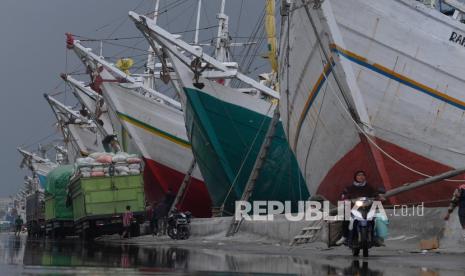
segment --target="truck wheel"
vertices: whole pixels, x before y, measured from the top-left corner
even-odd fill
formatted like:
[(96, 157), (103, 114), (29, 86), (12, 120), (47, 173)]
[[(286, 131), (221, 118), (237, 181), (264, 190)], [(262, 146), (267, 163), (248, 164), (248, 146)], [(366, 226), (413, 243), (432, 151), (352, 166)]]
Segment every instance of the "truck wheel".
[(87, 241), (93, 241), (94, 237), (95, 237), (95, 233), (93, 229), (92, 228), (88, 228), (83, 231), (85, 234), (84, 240), (85, 239)]
[(174, 227), (168, 227), (167, 233), (170, 238), (175, 240), (177, 239), (177, 235), (176, 230)]

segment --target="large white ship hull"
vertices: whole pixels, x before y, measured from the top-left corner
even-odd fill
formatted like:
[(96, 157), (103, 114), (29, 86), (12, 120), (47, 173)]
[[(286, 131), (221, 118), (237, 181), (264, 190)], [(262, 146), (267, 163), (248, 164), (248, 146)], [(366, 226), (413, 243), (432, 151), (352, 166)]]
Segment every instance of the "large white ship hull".
[[(167, 51), (177, 76), (176, 82), (181, 87), (178, 91), (184, 111), (185, 124), (194, 155), (199, 165), (212, 199), (213, 205), (221, 210), (226, 214), (234, 214), (235, 202), (242, 197), (247, 182), (254, 168), (254, 164), (269, 127), (275, 106), (272, 101), (267, 101), (222, 84), (225, 80), (214, 80), (201, 76), (196, 84), (193, 71), (183, 61), (183, 54), (177, 50)], [(296, 201), (308, 199), (309, 195), (294, 155), (290, 149), (281, 123), (278, 122), (267, 153), (263, 160), (259, 177), (255, 180), (251, 201), (268, 200), (288, 201), (293, 203), (293, 207), (297, 206)], [(161, 38), (160, 45), (171, 49), (172, 44)]]
[[(283, 18), (285, 31), (290, 21), (288, 37), (286, 33), (281, 40), (281, 86), (282, 90), (281, 111), (291, 145), (296, 154), (311, 193), (320, 193), (331, 199), (337, 199), (345, 186), (350, 185), (355, 170), (367, 170), (370, 182), (388, 189), (453, 168), (463, 166), (465, 159), (464, 125), (465, 97), (463, 90), (465, 79), (465, 71), (461, 70), (465, 54), (460, 37), (465, 37), (465, 25), (418, 2), (409, 0), (327, 0), (320, 5), (308, 4), (308, 10), (321, 40), (319, 44), (306, 10), (300, 1), (295, 1), (288, 18)], [(443, 204), (447, 202), (456, 183), (443, 182), (397, 196), (392, 202)], [(331, 66), (325, 58), (323, 47), (334, 62)], [(290, 45), (289, 57), (285, 49)], [(289, 71), (285, 64), (290, 64)]]
[[(151, 186), (154, 190), (150, 192), (153, 200), (160, 201), (168, 189), (177, 190), (189, 168), (193, 158), (190, 144), (187, 139), (184, 121), (183, 112), (160, 101), (144, 96), (132, 89), (137, 89), (130, 85), (113, 82), (102, 82), (102, 89), (104, 98), (110, 109), (115, 113), (146, 161), (146, 170), (152, 172), (149, 181), (154, 182)], [(196, 216), (206, 217), (211, 216), (211, 202), (199, 170), (195, 168), (193, 172), (190, 187), (187, 192), (186, 197), (182, 205), (186, 210), (190, 210)], [(100, 74), (105, 80), (113, 77), (104, 69)]]

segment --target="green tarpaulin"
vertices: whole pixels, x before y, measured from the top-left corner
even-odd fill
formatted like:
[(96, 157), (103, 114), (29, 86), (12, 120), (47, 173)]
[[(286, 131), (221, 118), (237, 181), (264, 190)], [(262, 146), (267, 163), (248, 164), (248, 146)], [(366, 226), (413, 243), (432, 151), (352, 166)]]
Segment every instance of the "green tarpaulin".
[(46, 188), (46, 220), (55, 219), (72, 219), (73, 217), (72, 206), (66, 206), (67, 192), (67, 187), (70, 182), (70, 178), (74, 172), (74, 165), (65, 165), (57, 168), (53, 170), (47, 175)]
[(46, 193), (53, 195), (66, 195), (66, 190), (69, 183), (70, 178), (74, 171), (74, 165), (65, 165), (54, 169), (47, 174), (46, 189)]

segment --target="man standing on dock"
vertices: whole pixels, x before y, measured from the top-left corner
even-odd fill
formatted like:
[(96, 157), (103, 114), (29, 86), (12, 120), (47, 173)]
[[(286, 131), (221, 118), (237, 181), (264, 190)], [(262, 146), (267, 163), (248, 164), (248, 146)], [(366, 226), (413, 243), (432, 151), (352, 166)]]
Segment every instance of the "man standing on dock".
[(23, 223), (23, 219), (18, 215), (15, 221), (16, 228), (15, 231), (15, 235), (18, 235), (19, 236), (21, 232)]
[(175, 200), (176, 196), (171, 188), (169, 188), (161, 204), (161, 206), (159, 210), (157, 210), (158, 214), (158, 218), (161, 218), (162, 227), (160, 227), (161, 233), (164, 235), (166, 233), (167, 223), (167, 218), (169, 215), (170, 210), (172, 205)]
[[(454, 191), (453, 196), (450, 202), (450, 206), (449, 207), (448, 212), (444, 218), (446, 220), (450, 219), (450, 215), (458, 205), (458, 214), (460, 223), (463, 229), (465, 230), (465, 184), (462, 184)], [(464, 232), (464, 236), (465, 238), (465, 234)]]

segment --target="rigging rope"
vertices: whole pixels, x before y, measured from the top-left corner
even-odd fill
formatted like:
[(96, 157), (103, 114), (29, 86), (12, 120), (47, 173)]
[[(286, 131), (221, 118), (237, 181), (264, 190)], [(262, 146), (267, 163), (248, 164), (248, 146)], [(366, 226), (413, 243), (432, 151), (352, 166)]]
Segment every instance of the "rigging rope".
[[(251, 43), (258, 37), (258, 33), (263, 29), (263, 23), (265, 16), (265, 8), (264, 8), (261, 16), (257, 22), (252, 30), (251, 35), (246, 42), (247, 46), (242, 49), (239, 54), (243, 57), (237, 62), (239, 65), (239, 67), (246, 75), (250, 68), (251, 65), (255, 59), (249, 56), (253, 50), (253, 55), (256, 55), (261, 46), (264, 39), (262, 39), (256, 44)], [(231, 87), (241, 87), (241, 82), (235, 78), (231, 83)], [(234, 54), (233, 56), (234, 60), (235, 58)], [(250, 60), (248, 61), (248, 57)]]
[[(23, 148), (28, 149), (34, 145), (36, 145), (40, 143), (57, 134), (58, 130), (56, 128), (54, 133), (53, 131), (53, 133), (39, 139), (35, 141), (24, 146), (20, 146)], [(55, 141), (57, 141), (57, 139), (52, 140)]]
[[(129, 21), (129, 17), (127, 16), (125, 16), (123, 21), (120, 22), (115, 29), (114, 28), (107, 37), (108, 38), (110, 37), (120, 29), (125, 23)], [(139, 3), (133, 10), (137, 10), (144, 2), (144, 0), (141, 0)]]
[[(243, 6), (244, 0), (241, 0), (241, 2), (239, 10), (239, 15), (237, 21), (235, 32), (234, 32), (236, 37), (237, 37), (240, 29), (241, 15), (242, 17)], [(234, 48), (233, 47), (232, 56), (235, 56), (236, 49)]]
[(91, 38), (84, 36), (73, 34), (72, 34), (74, 37), (79, 38), (80, 41), (88, 41), (93, 42), (98, 41), (96, 42), (103, 41), (112, 41), (125, 40), (138, 39), (145, 38), (142, 36), (122, 37), (104, 38)]
[[(159, 9), (158, 12), (157, 16), (162, 15), (160, 14), (166, 13), (170, 10), (168, 9), (172, 9), (183, 4), (187, 2), (189, 0), (179, 0), (172, 2), (168, 4), (167, 4)], [(149, 12), (144, 14), (145, 16), (149, 16), (155, 14), (156, 10), (153, 10)]]

